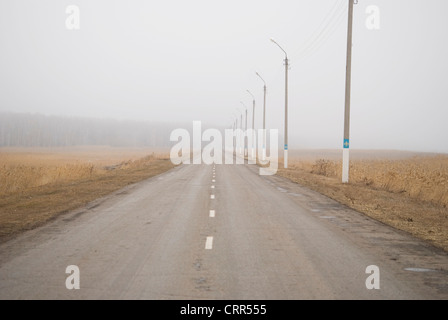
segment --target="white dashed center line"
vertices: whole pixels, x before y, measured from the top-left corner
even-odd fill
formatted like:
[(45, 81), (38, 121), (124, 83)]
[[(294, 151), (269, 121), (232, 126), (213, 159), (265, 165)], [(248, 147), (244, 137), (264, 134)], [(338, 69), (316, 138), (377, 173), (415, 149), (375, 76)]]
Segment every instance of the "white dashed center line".
[[(213, 247), (213, 237), (207, 237), (205, 245), (205, 249), (207, 250), (211, 250)], [(209, 216), (210, 218), (214, 218), (215, 216), (215, 210), (210, 210), (209, 212)], [(213, 176), (212, 183), (214, 183), (216, 182), (215, 177), (215, 166), (213, 166)], [(215, 195), (211, 193), (210, 198), (211, 199), (215, 199)], [(213, 185), (212, 184), (211, 189), (215, 189), (215, 185)]]
[(211, 250), (213, 247), (213, 237), (207, 237), (205, 247), (206, 250)]

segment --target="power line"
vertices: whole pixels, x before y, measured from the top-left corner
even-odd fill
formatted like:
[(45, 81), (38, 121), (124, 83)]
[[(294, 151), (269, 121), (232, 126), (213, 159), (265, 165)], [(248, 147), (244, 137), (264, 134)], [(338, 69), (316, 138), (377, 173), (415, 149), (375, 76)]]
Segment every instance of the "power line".
[(303, 47), (296, 53), (295, 57), (299, 59), (307, 57), (315, 53), (333, 34), (337, 29), (338, 26), (344, 21), (344, 17), (346, 13), (347, 3), (343, 0), (338, 0), (328, 12), (325, 17), (322, 21), (319, 26), (305, 43)]
[(317, 30), (308, 45), (299, 53), (299, 57), (302, 58), (310, 55), (317, 51), (334, 32), (336, 28), (342, 21), (342, 19), (345, 13), (345, 9), (346, 5), (345, 6), (343, 2), (339, 2), (332, 12), (330, 16), (326, 21), (324, 19), (323, 27)]
[(348, 6), (344, 6), (341, 11), (335, 20), (331, 29), (329, 28), (326, 30), (315, 44), (307, 53), (303, 54), (301, 58), (304, 58), (309, 56), (313, 54), (319, 50), (331, 37), (338, 29), (339, 26), (344, 22), (344, 18), (346, 17), (345, 11), (347, 7)]

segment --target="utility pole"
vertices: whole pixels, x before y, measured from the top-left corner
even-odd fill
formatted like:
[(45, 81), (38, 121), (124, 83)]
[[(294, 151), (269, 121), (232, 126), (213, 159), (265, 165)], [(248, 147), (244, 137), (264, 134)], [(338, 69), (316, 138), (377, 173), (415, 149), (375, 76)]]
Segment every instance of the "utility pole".
[[(247, 116), (248, 114), (248, 110), (246, 106), (245, 109), (245, 132), (247, 135), (247, 124), (248, 120)], [(248, 146), (245, 142), (245, 156), (248, 156)]]
[[(243, 112), (241, 112), (240, 125), (241, 133), (243, 130)], [(243, 155), (243, 146), (240, 145), (240, 154)], [(242, 136), (241, 138), (243, 139), (243, 141), (242, 141), (244, 145), (244, 135), (242, 133), (241, 137)]]
[(284, 157), (284, 169), (288, 168), (288, 77), (289, 61), (286, 55), (285, 60), (285, 131), (284, 136), (285, 134)]
[(342, 183), (349, 183), (349, 159), (350, 137), (350, 113), (351, 91), (351, 70), (352, 48), (353, 21), (353, 14), (354, 0), (349, 0), (348, 17), (348, 24), (347, 47), (346, 77), (345, 105), (344, 124), (343, 158), (342, 179)]
[[(245, 104), (241, 101), (239, 102), (244, 106), (245, 112), (245, 133), (247, 133), (247, 123), (248, 119), (247, 116), (248, 110)], [(244, 156), (248, 156), (247, 144), (244, 141), (245, 149)]]
[(265, 161), (266, 155), (266, 120), (266, 83), (263, 78), (262, 78), (258, 72), (256, 72), (256, 75), (263, 81), (264, 85), (264, 93), (263, 112), (263, 137), (262, 156), (262, 161)]
[[(235, 147), (235, 157), (237, 154), (237, 140), (236, 136), (233, 136), (233, 144)], [(233, 125), (233, 133), (235, 134), (237, 127), (237, 117), (235, 117)], [(233, 154), (233, 151), (232, 152)]]
[(252, 127), (253, 131), (252, 138), (252, 149), (251, 156), (252, 160), (254, 160), (256, 159), (255, 154), (255, 137), (256, 139), (254, 123), (255, 123), (255, 98), (253, 94), (248, 90), (246, 91), (252, 96), (253, 100), (253, 109), (252, 116), (253, 114), (252, 121)]
[(285, 61), (284, 59), (285, 65), (285, 118), (284, 149), (284, 168), (288, 168), (288, 76), (289, 62), (288, 57), (286, 52), (275, 40), (271, 38), (270, 40), (278, 46), (285, 54)]

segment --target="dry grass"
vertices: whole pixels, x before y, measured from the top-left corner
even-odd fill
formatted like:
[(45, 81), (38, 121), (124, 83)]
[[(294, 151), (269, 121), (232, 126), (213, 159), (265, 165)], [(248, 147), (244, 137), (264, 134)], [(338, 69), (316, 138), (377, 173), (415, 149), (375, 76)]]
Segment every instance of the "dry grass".
[[(379, 190), (383, 190), (395, 193), (403, 193), (416, 200), (427, 201), (444, 207), (448, 207), (448, 156), (439, 155), (434, 157), (413, 157), (409, 159), (393, 160), (352, 160), (350, 166), (350, 182), (357, 184), (362, 184)], [(341, 179), (342, 173), (342, 165), (341, 161), (323, 159), (319, 159), (313, 162), (293, 160), (290, 165), (292, 169), (297, 169), (332, 178)]]
[(33, 228), (44, 223), (61, 213), (74, 209), (126, 186), (163, 172), (173, 167), (167, 153), (158, 153), (148, 150), (101, 148), (79, 148), (68, 150), (64, 149), (54, 150), (0, 149), (0, 238), (4, 240), (21, 231)]
[(368, 215), (378, 220), (410, 233), (448, 251), (448, 156), (439, 155), (437, 156), (421, 156), (391, 160), (382, 159), (370, 160), (366, 159), (352, 160), (350, 164), (350, 184), (341, 184), (341, 161), (323, 158), (312, 161), (308, 159), (303, 160), (298, 158), (291, 159), (288, 170), (280, 169), (278, 174), (311, 188), (344, 204)]
[(146, 150), (132, 149), (108, 148), (106, 147), (100, 148), (83, 147), (85, 148), (61, 149), (18, 149), (4, 148), (0, 149), (0, 195), (11, 193), (23, 192), (29, 189), (43, 186), (51, 184), (56, 184), (67, 183), (84, 179), (96, 177), (106, 174), (112, 169), (120, 167), (126, 168), (132, 165), (138, 165), (143, 161), (138, 159), (151, 155), (145, 160), (163, 158), (169, 157), (164, 153), (156, 153)]

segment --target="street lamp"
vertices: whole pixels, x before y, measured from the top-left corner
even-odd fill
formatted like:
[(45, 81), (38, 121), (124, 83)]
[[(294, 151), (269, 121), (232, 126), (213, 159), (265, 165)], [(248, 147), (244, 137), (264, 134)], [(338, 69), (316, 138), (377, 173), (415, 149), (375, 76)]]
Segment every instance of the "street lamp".
[[(244, 106), (245, 112), (245, 131), (247, 134), (247, 115), (248, 111), (247, 106), (243, 103), (245, 102), (240, 101), (240, 103)], [(245, 156), (249, 155), (248, 154), (247, 146), (245, 142), (244, 141), (245, 151)]]
[(254, 144), (255, 140), (255, 129), (254, 125), (255, 113), (255, 98), (253, 94), (248, 90), (245, 90), (252, 96), (253, 100), (253, 110), (252, 128), (253, 132), (252, 137), (252, 150), (251, 154), (252, 160), (255, 160), (255, 148)]
[(288, 168), (288, 72), (289, 62), (288, 57), (286, 52), (275, 40), (271, 38), (270, 40), (278, 46), (285, 54), (285, 107), (285, 119), (284, 150), (284, 168)]
[[(239, 148), (239, 154), (242, 155), (243, 153), (243, 148), (242, 143), (244, 144), (244, 135), (242, 134), (243, 128), (243, 113), (241, 110), (241, 108), (236, 108), (237, 112), (238, 112), (236, 117), (238, 118), (239, 115), (240, 119), (239, 123), (240, 123), (239, 127), (240, 131), (238, 132), (237, 133), (236, 138), (235, 136), (237, 142), (238, 140)], [(235, 151), (236, 149), (236, 144), (235, 146)], [(237, 128), (238, 130), (238, 125)], [(239, 138), (241, 139), (238, 139)]]
[[(234, 114), (234, 132), (236, 132), (238, 125), (238, 116)], [(234, 139), (235, 151), (235, 155), (237, 155), (237, 151), (236, 147), (237, 143), (237, 138), (235, 135)]]
[(264, 79), (262, 78), (258, 72), (256, 72), (256, 75), (263, 81), (264, 85), (264, 94), (263, 113), (263, 139), (262, 156), (262, 160), (265, 161), (266, 155), (266, 128), (265, 124), (266, 116), (266, 83)]
[[(238, 132), (238, 125), (241, 129), (242, 127), (242, 113), (240, 116), (239, 111), (240, 111), (239, 108), (235, 108), (237, 112), (233, 114), (234, 119), (234, 138), (235, 154), (238, 155), (238, 153), (242, 154), (242, 148), (238, 138), (239, 138), (240, 134)], [(238, 150), (238, 144), (240, 148), (239, 153)], [(239, 122), (239, 118), (241, 118), (240, 120)], [(235, 132), (236, 133), (238, 134), (235, 135)]]

